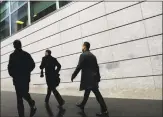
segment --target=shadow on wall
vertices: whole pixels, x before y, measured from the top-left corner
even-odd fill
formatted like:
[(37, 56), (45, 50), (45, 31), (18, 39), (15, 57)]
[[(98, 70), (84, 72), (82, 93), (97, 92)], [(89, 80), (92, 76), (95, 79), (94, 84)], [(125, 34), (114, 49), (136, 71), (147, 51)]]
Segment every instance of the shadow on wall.
[(117, 62), (113, 63), (108, 63), (106, 64), (106, 68), (109, 70), (117, 68), (120, 66), (120, 62)]
[[(68, 96), (64, 96), (63, 98), (65, 99), (66, 103), (63, 108), (64, 109), (58, 109), (57, 105), (58, 105), (53, 95), (51, 95), (50, 101), (50, 105), (45, 105), (44, 102), (45, 95), (43, 94), (32, 94), (32, 97), (35, 99), (38, 110), (35, 117), (47, 117), (51, 116), (58, 117), (95, 117), (96, 112), (99, 112), (100, 110), (99, 106), (95, 98), (91, 97), (89, 99), (85, 109), (85, 113), (86, 115), (81, 114), (79, 109), (75, 107), (76, 102), (80, 102), (82, 99), (82, 97)], [(134, 99), (127, 99), (109, 98), (105, 98), (109, 112), (110, 112), (110, 117), (162, 117), (162, 100), (154, 100)], [(1, 117), (6, 117), (13, 116), (17, 115), (16, 104), (16, 96), (14, 92), (1, 92)], [(29, 113), (29, 108), (26, 102), (25, 101), (26, 115), (30, 114)]]

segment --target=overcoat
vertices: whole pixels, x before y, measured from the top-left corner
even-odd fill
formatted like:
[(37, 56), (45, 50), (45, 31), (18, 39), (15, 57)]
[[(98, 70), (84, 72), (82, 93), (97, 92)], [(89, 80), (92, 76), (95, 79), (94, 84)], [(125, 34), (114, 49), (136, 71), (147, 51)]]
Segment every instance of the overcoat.
[(26, 52), (21, 49), (17, 49), (19, 50), (15, 50), (12, 54), (10, 54), (8, 67), (8, 71), (10, 76), (13, 77), (13, 81), (14, 85), (16, 84), (20, 85), (18, 84), (22, 85), (23, 83), (27, 84), (26, 83), (28, 84), (30, 81), (30, 74), (35, 67), (35, 63), (30, 54)]
[(98, 84), (100, 81), (101, 75), (100, 77), (99, 68), (96, 57), (89, 51), (86, 51), (80, 55), (79, 61), (77, 66), (72, 76), (75, 77), (76, 77), (80, 70), (81, 70), (81, 75), (80, 90), (85, 90), (91, 88), (98, 88)]
[[(59, 62), (58, 62), (56, 58), (55, 58), (50, 55), (43, 57), (42, 60), (40, 67), (40, 69), (44, 70), (42, 69), (46, 68), (45, 69), (46, 82), (49, 88), (56, 88), (56, 86), (58, 86), (59, 81), (60, 83), (59, 75), (60, 74), (58, 74), (61, 68), (61, 66)], [(57, 70), (56, 68), (57, 66)]]

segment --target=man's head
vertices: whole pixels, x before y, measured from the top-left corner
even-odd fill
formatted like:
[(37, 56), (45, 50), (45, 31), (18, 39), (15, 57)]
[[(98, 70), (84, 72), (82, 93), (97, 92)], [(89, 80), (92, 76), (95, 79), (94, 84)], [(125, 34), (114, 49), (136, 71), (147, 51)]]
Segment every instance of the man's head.
[(45, 56), (51, 55), (51, 51), (50, 50), (46, 50), (45, 52)]
[(21, 49), (22, 47), (21, 41), (19, 40), (15, 40), (13, 43), (14, 48), (17, 49)]
[(90, 43), (88, 42), (84, 42), (83, 47), (82, 45), (82, 50), (83, 52), (88, 51), (89, 51), (90, 47)]

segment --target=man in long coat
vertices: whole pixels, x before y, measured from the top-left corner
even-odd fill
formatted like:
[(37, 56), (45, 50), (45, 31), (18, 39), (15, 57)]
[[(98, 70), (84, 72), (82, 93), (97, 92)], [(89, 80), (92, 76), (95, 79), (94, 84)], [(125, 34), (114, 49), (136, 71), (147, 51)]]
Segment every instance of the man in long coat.
[[(48, 87), (47, 92), (46, 99), (45, 97), (45, 102), (48, 103), (49, 101), (50, 96), (52, 91), (57, 100), (60, 106), (64, 105), (65, 101), (64, 101), (59, 93), (56, 89), (56, 88), (59, 84), (60, 81), (59, 76), (59, 72), (61, 68), (61, 66), (59, 62), (58, 63), (57, 59), (51, 56), (51, 52), (50, 50), (46, 50), (45, 55), (46, 56), (42, 58), (42, 62), (41, 63), (40, 68), (42, 71), (45, 67), (46, 82)], [(56, 68), (57, 66), (57, 70)]]
[(80, 70), (82, 70), (81, 77), (80, 90), (85, 90), (84, 98), (82, 102), (79, 104), (76, 105), (83, 110), (84, 110), (85, 105), (89, 97), (91, 90), (95, 94), (96, 98), (99, 103), (101, 107), (101, 113), (96, 114), (97, 116), (108, 115), (108, 113), (106, 105), (102, 96), (98, 88), (99, 88), (98, 84), (100, 81), (100, 79), (99, 66), (98, 66), (96, 57), (89, 51), (90, 45), (90, 43), (85, 41), (82, 47), (82, 51), (84, 52), (80, 55), (80, 58), (77, 66), (76, 69), (72, 75), (71, 79), (73, 83), (73, 79), (76, 77)]
[(9, 59), (8, 70), (9, 74), (13, 79), (13, 83), (15, 87), (17, 98), (17, 106), (19, 117), (24, 117), (24, 111), (23, 98), (27, 101), (31, 108), (30, 117), (32, 117), (35, 113), (36, 111), (35, 102), (31, 97), (29, 93), (29, 92), (30, 74), (35, 67), (35, 64), (30, 54), (22, 50), (22, 46), (20, 41), (19, 40), (15, 40), (13, 44), (15, 49), (15, 51), (11, 54)]

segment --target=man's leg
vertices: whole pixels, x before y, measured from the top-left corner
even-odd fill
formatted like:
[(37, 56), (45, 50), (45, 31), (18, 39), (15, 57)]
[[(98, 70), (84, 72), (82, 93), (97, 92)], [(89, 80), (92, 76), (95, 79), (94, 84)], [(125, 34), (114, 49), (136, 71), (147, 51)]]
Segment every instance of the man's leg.
[(91, 90), (88, 89), (86, 90), (85, 91), (83, 100), (80, 105), (84, 107), (86, 104), (90, 94)]
[(19, 117), (24, 117), (24, 106), (22, 97), (20, 89), (18, 86), (15, 86), (16, 93), (17, 97), (17, 106)]
[(35, 106), (35, 102), (31, 97), (29, 93), (27, 93), (23, 95), (23, 97), (28, 103), (31, 108), (33, 108)]
[(60, 106), (64, 105), (65, 101), (64, 101), (59, 93), (56, 89), (54, 89), (52, 90), (54, 95)]
[(51, 90), (48, 86), (47, 90), (47, 94), (45, 98), (45, 102), (48, 103), (49, 101), (49, 99), (51, 94)]
[(23, 97), (28, 103), (31, 108), (35, 106), (35, 102), (31, 97), (29, 93), (29, 83), (24, 83), (23, 85), (25, 86), (22, 87), (23, 91)]
[(29, 83), (24, 83), (24, 85), (23, 90), (24, 88), (23, 93), (23, 98), (27, 101), (30, 106), (31, 110), (30, 115), (30, 117), (33, 117), (36, 111), (37, 110), (35, 106), (35, 102), (31, 97), (29, 93)]
[(101, 114), (96, 114), (98, 115), (102, 115), (104, 113), (108, 114), (107, 109), (107, 107), (101, 94), (98, 88), (94, 89), (91, 90), (93, 91), (95, 95), (97, 100), (99, 103), (101, 107)]

